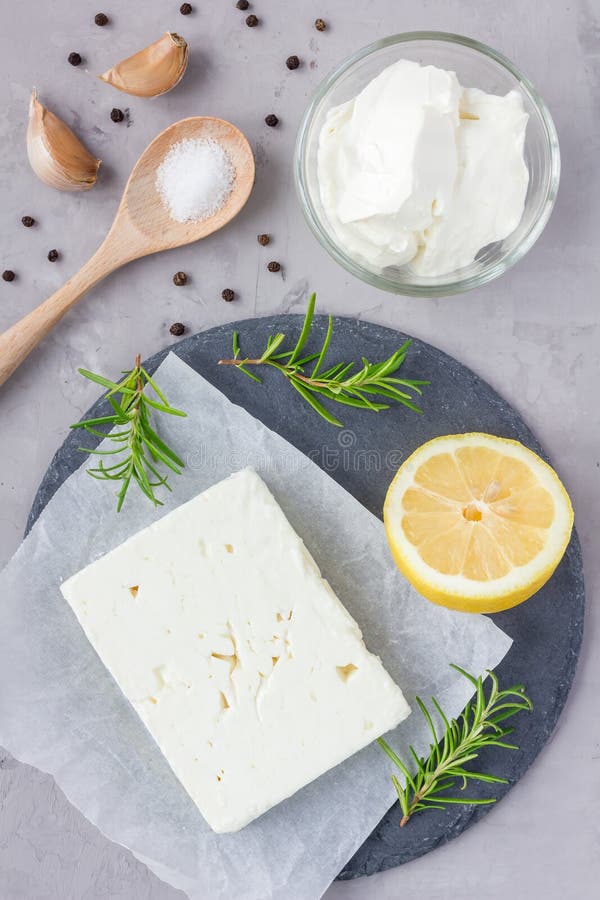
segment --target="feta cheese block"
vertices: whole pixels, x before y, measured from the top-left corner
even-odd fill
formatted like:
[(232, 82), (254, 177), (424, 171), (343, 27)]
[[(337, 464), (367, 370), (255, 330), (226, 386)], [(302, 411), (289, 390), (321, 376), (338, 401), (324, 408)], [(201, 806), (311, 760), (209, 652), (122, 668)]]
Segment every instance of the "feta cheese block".
[(175, 773), (214, 832), (231, 832), (239, 829), (399, 723), (411, 712), (401, 692), (377, 658), (366, 649), (358, 626), (340, 602), (259, 475), (245, 468), (169, 513), (63, 583), (61, 589), (93, 647), (147, 727)]

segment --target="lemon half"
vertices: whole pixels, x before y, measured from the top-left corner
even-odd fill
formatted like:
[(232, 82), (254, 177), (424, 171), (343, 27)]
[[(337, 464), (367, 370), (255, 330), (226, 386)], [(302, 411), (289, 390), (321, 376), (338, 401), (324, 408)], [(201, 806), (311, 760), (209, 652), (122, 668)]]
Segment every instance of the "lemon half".
[(518, 442), (480, 433), (468, 433), (437, 438), (421, 446), (401, 466), (388, 489), (384, 506), (384, 521), (388, 539), (396, 564), (420, 594), (436, 603), (465, 612), (496, 612), (517, 605), (530, 597), (546, 583), (562, 558), (568, 545), (573, 525), (573, 509), (567, 493), (555, 471), (537, 455)]

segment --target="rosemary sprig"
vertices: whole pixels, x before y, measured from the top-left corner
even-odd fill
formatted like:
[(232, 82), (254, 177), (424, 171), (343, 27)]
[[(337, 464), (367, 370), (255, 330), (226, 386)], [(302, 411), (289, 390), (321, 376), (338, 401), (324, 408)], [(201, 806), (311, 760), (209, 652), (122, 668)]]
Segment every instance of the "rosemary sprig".
[[(141, 365), (140, 356), (136, 356), (134, 369), (123, 373), (125, 377), (117, 383), (84, 369), (79, 369), (80, 374), (107, 389), (106, 397), (113, 410), (112, 414), (93, 418), (71, 425), (72, 429), (82, 429), (95, 436), (107, 439), (117, 445), (112, 450), (101, 450), (79, 447), (79, 451), (103, 457), (123, 455), (113, 464), (107, 467), (101, 459), (99, 465), (86, 471), (94, 478), (121, 483), (117, 498), (117, 511), (121, 510), (128, 489), (133, 480), (156, 507), (162, 504), (153, 490), (161, 486), (171, 490), (166, 475), (161, 474), (156, 467), (161, 464), (179, 475), (185, 464), (165, 443), (151, 426), (151, 415), (153, 411), (184, 417), (186, 413), (172, 407), (151, 377)], [(98, 427), (107, 425), (119, 429), (108, 433)], [(148, 396), (148, 387), (154, 392), (155, 398)]]
[(469, 703), (457, 721), (446, 717), (435, 698), (430, 698), (444, 726), (443, 735), (439, 739), (430, 712), (420, 698), (416, 699), (430, 729), (433, 739), (427, 759), (418, 756), (411, 745), (409, 749), (416, 767), (416, 775), (412, 773), (382, 737), (377, 740), (380, 746), (405, 777), (404, 787), (395, 775), (391, 776), (403, 814), (400, 825), (404, 827), (414, 813), (426, 809), (442, 809), (449, 804), (483, 805), (496, 802), (495, 798), (480, 799), (449, 796), (445, 793), (455, 788), (458, 779), (462, 782), (459, 789), (464, 790), (469, 779), (493, 783), (507, 784), (507, 779), (471, 770), (464, 767), (477, 758), (480, 750), (488, 746), (495, 746), (516, 750), (516, 746), (504, 740), (515, 729), (499, 724), (519, 712), (533, 709), (533, 704), (526, 694), (524, 686), (516, 685), (500, 691), (496, 676), (490, 670), (491, 688), (486, 699), (483, 686), (483, 676), (476, 678), (455, 664), (450, 665), (469, 680), (476, 689), (475, 699)]
[[(413, 401), (410, 391), (421, 395), (421, 386), (430, 383), (426, 381), (399, 379), (395, 374), (404, 361), (411, 341), (407, 341), (387, 359), (379, 363), (373, 364), (363, 357), (361, 368), (353, 373), (354, 363), (339, 363), (323, 371), (324, 361), (332, 338), (333, 322), (331, 315), (321, 351), (306, 355), (302, 353), (309, 336), (313, 320), (316, 297), (314, 293), (310, 298), (301, 333), (293, 349), (283, 351), (281, 347), (285, 340), (285, 333), (278, 333), (269, 337), (264, 351), (259, 358), (241, 357), (238, 332), (233, 332), (233, 359), (220, 359), (218, 364), (234, 366), (253, 380), (261, 384), (261, 379), (247, 367), (268, 366), (280, 372), (308, 404), (330, 424), (341, 427), (343, 423), (323, 406), (321, 397), (342, 404), (376, 412), (389, 408), (390, 403), (377, 401), (371, 398), (376, 397), (400, 403), (416, 412), (422, 412)], [(307, 367), (314, 362), (312, 369), (309, 373)]]

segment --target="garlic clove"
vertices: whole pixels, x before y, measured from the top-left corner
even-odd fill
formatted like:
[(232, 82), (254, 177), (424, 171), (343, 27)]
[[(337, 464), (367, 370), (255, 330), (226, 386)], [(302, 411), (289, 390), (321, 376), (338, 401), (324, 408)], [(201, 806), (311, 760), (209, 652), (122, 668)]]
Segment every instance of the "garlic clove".
[(96, 181), (100, 160), (93, 157), (69, 127), (53, 113), (42, 105), (37, 98), (37, 93), (34, 88), (31, 96), (27, 134), (27, 154), (33, 171), (44, 183), (59, 190), (68, 191), (83, 191), (91, 189)]
[(157, 41), (135, 54), (123, 60), (100, 76), (100, 79), (129, 94), (142, 97), (153, 97), (168, 92), (178, 84), (186, 71), (188, 59), (188, 49), (186, 41), (176, 33), (168, 32)]

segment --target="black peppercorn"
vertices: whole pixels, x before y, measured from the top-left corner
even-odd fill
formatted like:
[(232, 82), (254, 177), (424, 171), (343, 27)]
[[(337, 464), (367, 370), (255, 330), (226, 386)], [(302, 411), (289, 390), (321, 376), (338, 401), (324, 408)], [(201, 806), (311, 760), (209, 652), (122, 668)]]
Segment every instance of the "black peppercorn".
[(186, 285), (188, 279), (186, 273), (181, 271), (177, 271), (173, 277), (173, 283), (177, 286), (182, 286)]
[(280, 271), (281, 267), (280, 263), (276, 261), (272, 261), (268, 263), (267, 268), (269, 272), (276, 273)]
[(223, 300), (227, 302), (232, 302), (235, 298), (235, 294), (233, 290), (229, 289), (224, 289), (221, 295)]
[(248, 27), (254, 27), (258, 25), (259, 21), (256, 15), (252, 14), (251, 14), (245, 20)]
[(68, 62), (73, 66), (78, 66), (82, 63), (82, 58), (80, 54), (76, 52), (71, 52), (68, 57)]
[(110, 115), (111, 120), (116, 123), (119, 123), (123, 121), (125, 117), (124, 113), (121, 109), (117, 108), (112, 108)]
[(8, 269), (3, 271), (2, 276), (3, 280), (7, 282), (12, 282), (15, 278), (16, 276), (14, 271)]
[(48, 252), (47, 257), (50, 262), (54, 262), (59, 259), (59, 254), (57, 250), (53, 249)]
[(188, 15), (192, 13), (193, 9), (192, 5), (189, 3), (183, 3), (180, 7), (180, 13), (183, 15)]
[(108, 16), (104, 13), (99, 13), (95, 15), (94, 21), (96, 25), (102, 27), (106, 25), (109, 21)]
[(32, 227), (35, 223), (35, 219), (32, 217), (27, 215), (22, 217), (21, 221), (24, 226), (28, 228)]
[(265, 123), (270, 127), (274, 127), (278, 125), (279, 121), (278, 117), (274, 114), (270, 114), (265, 117)]
[(317, 18), (315, 21), (315, 26), (316, 30), (322, 32), (326, 30), (327, 26), (325, 21), (321, 18)]
[(293, 70), (297, 69), (300, 65), (300, 58), (296, 55), (290, 55), (286, 61), (286, 65), (289, 70)]
[(261, 246), (267, 246), (270, 242), (270, 236), (267, 234), (262, 234), (258, 235), (258, 241)]
[(183, 335), (185, 332), (185, 327), (183, 323), (177, 322), (171, 325), (169, 330), (171, 334), (178, 337)]
[(237, 0), (236, 7), (239, 10), (244, 11), (248, 9), (249, 8), (249, 4), (248, 0)]

